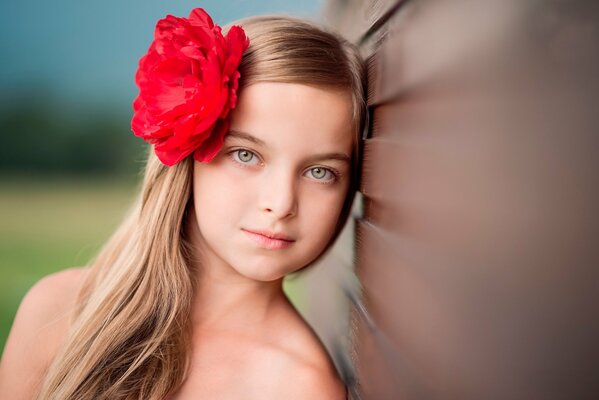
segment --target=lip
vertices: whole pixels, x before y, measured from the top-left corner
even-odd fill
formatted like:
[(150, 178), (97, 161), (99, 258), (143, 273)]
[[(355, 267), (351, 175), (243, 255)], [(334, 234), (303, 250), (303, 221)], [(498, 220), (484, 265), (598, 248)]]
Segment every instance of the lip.
[(283, 249), (288, 247), (292, 245), (296, 241), (283, 234), (275, 234), (263, 231), (253, 231), (245, 229), (242, 229), (248, 236), (252, 240), (259, 245), (264, 248), (271, 249)]
[(294, 239), (282, 233), (273, 233), (268, 231), (260, 230), (256, 230), (244, 229), (245, 231), (258, 234), (272, 239), (277, 239), (294, 242), (295, 241)]

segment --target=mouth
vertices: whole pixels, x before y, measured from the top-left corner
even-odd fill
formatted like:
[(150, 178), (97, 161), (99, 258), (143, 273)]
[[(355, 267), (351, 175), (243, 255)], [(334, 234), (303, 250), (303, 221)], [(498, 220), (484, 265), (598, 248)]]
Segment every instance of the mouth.
[(261, 247), (274, 250), (278, 249), (282, 249), (290, 247), (296, 240), (292, 239), (285, 235), (279, 234), (266, 233), (263, 231), (253, 231), (245, 229), (241, 229), (247, 234), (247, 236)]

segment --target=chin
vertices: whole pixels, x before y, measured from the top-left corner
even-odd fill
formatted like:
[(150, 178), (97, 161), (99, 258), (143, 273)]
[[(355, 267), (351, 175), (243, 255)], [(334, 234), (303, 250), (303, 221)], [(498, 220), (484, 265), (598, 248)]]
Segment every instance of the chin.
[(235, 268), (239, 274), (256, 281), (267, 282), (275, 281), (284, 277), (288, 274), (295, 271), (300, 268), (282, 268), (281, 265), (271, 265), (267, 262), (252, 265), (245, 264), (242, 268)]
[(283, 278), (286, 274), (276, 273), (269, 273), (269, 271), (263, 271), (265, 272), (257, 271), (252, 271), (248, 272), (239, 272), (244, 276), (255, 281), (262, 282), (271, 282)]

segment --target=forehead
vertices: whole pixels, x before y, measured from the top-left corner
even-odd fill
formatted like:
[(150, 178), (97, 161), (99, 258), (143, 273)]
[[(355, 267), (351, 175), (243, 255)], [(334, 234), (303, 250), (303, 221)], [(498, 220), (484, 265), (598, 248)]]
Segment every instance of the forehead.
[(268, 145), (276, 148), (308, 153), (327, 151), (344, 151), (350, 154), (353, 142), (352, 113), (352, 103), (349, 91), (345, 92), (293, 83), (267, 82), (260, 82), (251, 85), (240, 91), (236, 108), (231, 111), (231, 130), (246, 132), (259, 138)]

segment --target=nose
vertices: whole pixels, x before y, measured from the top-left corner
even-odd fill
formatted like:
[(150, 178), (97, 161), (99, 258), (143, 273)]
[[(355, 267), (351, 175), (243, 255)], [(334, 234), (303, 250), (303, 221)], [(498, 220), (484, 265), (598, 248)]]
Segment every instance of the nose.
[(296, 215), (298, 203), (297, 194), (297, 183), (292, 173), (283, 171), (274, 172), (264, 175), (263, 183), (260, 190), (260, 201), (259, 205), (261, 210), (272, 215), (278, 219), (285, 219)]

